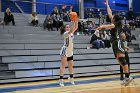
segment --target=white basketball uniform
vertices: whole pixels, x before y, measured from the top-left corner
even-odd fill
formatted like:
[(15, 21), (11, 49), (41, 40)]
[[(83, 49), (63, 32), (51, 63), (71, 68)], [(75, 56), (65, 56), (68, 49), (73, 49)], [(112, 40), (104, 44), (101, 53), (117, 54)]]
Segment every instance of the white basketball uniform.
[(74, 36), (71, 32), (69, 35), (69, 31), (67, 31), (63, 34), (64, 40), (64, 44), (61, 49), (60, 54), (62, 56), (70, 57), (73, 56), (73, 42)]

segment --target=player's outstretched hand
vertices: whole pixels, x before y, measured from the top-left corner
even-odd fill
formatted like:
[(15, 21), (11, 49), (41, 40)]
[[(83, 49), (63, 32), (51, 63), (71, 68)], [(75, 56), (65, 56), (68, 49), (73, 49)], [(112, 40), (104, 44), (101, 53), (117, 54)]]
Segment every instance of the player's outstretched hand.
[(108, 0), (105, 0), (105, 4), (108, 5)]
[(96, 30), (102, 30), (102, 26), (98, 26), (100, 27), (96, 28)]

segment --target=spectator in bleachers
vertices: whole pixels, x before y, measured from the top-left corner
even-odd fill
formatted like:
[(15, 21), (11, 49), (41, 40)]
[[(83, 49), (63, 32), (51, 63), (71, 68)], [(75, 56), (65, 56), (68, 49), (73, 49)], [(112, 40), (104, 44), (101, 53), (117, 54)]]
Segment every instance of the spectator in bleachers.
[(65, 10), (62, 14), (63, 20), (67, 22), (68, 22), (72, 21), (70, 19), (70, 13), (74, 11), (73, 8), (73, 6), (70, 6), (69, 11), (66, 11), (66, 8)]
[(56, 14), (53, 14), (52, 17), (53, 23), (53, 27), (57, 28), (56, 27)]
[(131, 42), (131, 28), (130, 30), (129, 24), (126, 24), (125, 26), (124, 24), (123, 31), (124, 32), (126, 36), (127, 42)]
[(137, 16), (136, 19), (136, 27), (139, 27), (140, 29), (140, 16)]
[(67, 6), (65, 5), (63, 5), (60, 11), (60, 14), (63, 14), (67, 12), (66, 9)]
[(83, 21), (80, 22), (79, 20), (78, 25), (78, 33), (79, 31), (82, 35), (84, 29), (83, 25)]
[(85, 35), (89, 35), (88, 30), (88, 26), (87, 22), (83, 22), (82, 26), (83, 28), (83, 34)]
[(63, 5), (60, 11), (61, 20), (63, 20), (64, 17), (67, 12), (66, 9), (66, 5)]
[(51, 15), (55, 15), (54, 14), (56, 15), (59, 14), (59, 11), (57, 7), (53, 7), (55, 8), (53, 9)]
[(38, 24), (38, 18), (36, 12), (32, 12), (30, 20), (30, 22), (33, 26), (37, 26)]
[(109, 36), (106, 32), (105, 30), (101, 35), (101, 38), (104, 42), (106, 48), (107, 48), (111, 47), (110, 41), (110, 37)]
[(51, 17), (51, 15), (47, 15), (45, 20), (44, 21), (43, 26), (45, 30), (47, 28), (49, 32), (50, 30), (53, 31), (53, 21)]
[(88, 22), (84, 22), (83, 26), (84, 28), (83, 33), (84, 31), (84, 35), (89, 35), (93, 33), (94, 33), (95, 24), (91, 21), (86, 21)]
[(103, 12), (99, 12), (99, 20), (100, 24), (103, 24), (104, 22), (104, 17), (102, 13)]
[(87, 24), (87, 26), (85, 30), (85, 34), (86, 32), (89, 36), (93, 31), (93, 27), (91, 23)]
[(133, 20), (134, 19), (134, 15), (133, 10), (131, 7), (128, 13), (128, 20)]
[[(120, 37), (124, 44), (125, 50), (125, 59), (128, 65), (130, 71), (130, 62), (128, 52), (130, 49), (127, 45), (127, 42), (125, 33), (122, 33), (121, 32)], [(124, 80), (124, 75), (122, 67), (120, 65), (120, 80)]]
[(97, 49), (101, 48), (105, 48), (105, 45), (101, 38), (98, 30), (96, 30), (92, 36), (90, 41), (91, 47), (92, 48), (96, 48)]
[(60, 16), (60, 14), (55, 15), (54, 13), (53, 18), (53, 25), (57, 30), (58, 32), (59, 28), (63, 25), (63, 22)]
[(5, 13), (4, 16), (4, 21), (5, 25), (9, 25), (7, 24), (10, 23), (12, 20), (12, 24), (15, 25), (14, 16), (11, 12), (10, 8), (7, 8)]
[(89, 23), (88, 23), (87, 27), (88, 25), (88, 33), (90, 34), (94, 33), (95, 29), (94, 31), (95, 26), (93, 22)]
[(127, 20), (126, 17), (124, 17), (122, 22), (123, 24), (127, 24)]
[(73, 6), (70, 6), (69, 11), (69, 13), (74, 11), (73, 8)]
[(65, 14), (64, 12), (63, 21), (68, 22), (70, 21), (69, 12), (66, 12)]
[(129, 25), (131, 30), (135, 30), (135, 20), (134, 19), (129, 21)]

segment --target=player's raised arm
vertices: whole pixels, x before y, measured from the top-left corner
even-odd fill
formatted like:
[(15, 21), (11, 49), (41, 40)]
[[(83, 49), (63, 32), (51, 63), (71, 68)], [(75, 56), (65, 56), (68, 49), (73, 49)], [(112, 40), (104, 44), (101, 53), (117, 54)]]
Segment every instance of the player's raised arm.
[(103, 25), (95, 29), (98, 30), (107, 29), (111, 29), (115, 27), (115, 25), (113, 24), (109, 24), (107, 25)]
[(72, 25), (71, 29), (69, 33), (74, 33), (78, 28), (79, 17), (77, 17), (76, 20), (73, 21), (73, 27)]
[(105, 3), (107, 7), (107, 10), (109, 18), (112, 20), (113, 16), (112, 14), (112, 10), (111, 10), (109, 5), (108, 0), (105, 0)]

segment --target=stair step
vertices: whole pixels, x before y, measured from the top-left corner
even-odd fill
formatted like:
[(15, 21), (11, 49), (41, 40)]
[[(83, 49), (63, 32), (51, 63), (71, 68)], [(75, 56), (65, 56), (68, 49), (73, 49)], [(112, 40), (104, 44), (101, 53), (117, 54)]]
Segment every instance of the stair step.
[(135, 46), (132, 45), (128, 47), (132, 48), (139, 48), (139, 46)]
[(7, 79), (14, 78), (15, 77), (15, 73), (10, 71), (2, 71), (4, 72), (0, 72), (0, 79)]
[(140, 48), (134, 48), (135, 53), (136, 52), (140, 52)]
[(0, 71), (7, 70), (8, 70), (8, 65), (6, 64), (0, 63)]
[(0, 63), (2, 63), (2, 57), (0, 55)]

